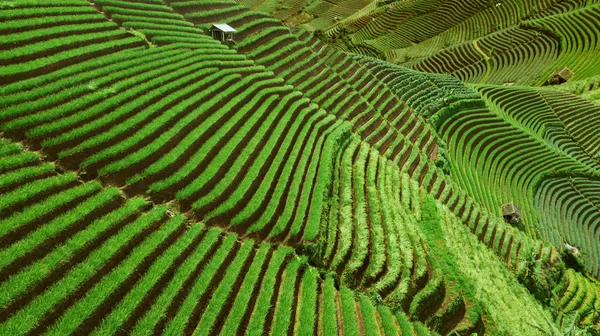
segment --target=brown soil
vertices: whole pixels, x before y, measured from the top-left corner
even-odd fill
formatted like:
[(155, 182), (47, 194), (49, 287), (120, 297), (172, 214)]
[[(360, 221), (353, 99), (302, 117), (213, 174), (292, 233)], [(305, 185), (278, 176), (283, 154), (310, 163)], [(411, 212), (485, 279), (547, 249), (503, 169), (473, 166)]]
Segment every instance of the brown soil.
[(107, 297), (99, 304), (93, 312), (90, 312), (89, 316), (84, 320), (74, 332), (76, 334), (85, 335), (89, 335), (103, 320), (122, 299), (128, 294), (147, 272), (157, 258), (161, 255), (183, 235), (186, 231), (185, 226), (181, 225), (175, 230), (165, 239), (158, 244), (152, 252), (148, 255), (139, 263), (134, 271)]
[(156, 324), (151, 334), (163, 334), (167, 323), (170, 320), (177, 314), (179, 308), (186, 298), (192, 287), (202, 272), (206, 264), (213, 256), (222, 243), (222, 239), (220, 239), (210, 247), (210, 248), (198, 262), (194, 270), (183, 283), (183, 284), (161, 317)]
[[(223, 303), (218, 314), (215, 318), (212, 326), (208, 329), (216, 335), (218, 335), (223, 326), (235, 300), (231, 293), (238, 293), (249, 269), (256, 256), (257, 251), (258, 250), (254, 249), (247, 258), (244, 264), (240, 270), (238, 275), (234, 283), (231, 287), (230, 293), (230, 297)], [(269, 260), (273, 250), (269, 250), (266, 262)], [(261, 272), (267, 269), (261, 264), (261, 267)]]
[[(182, 334), (187, 335), (192, 335), (195, 329), (200, 321), (202, 314), (206, 308), (212, 297), (213, 291), (211, 290), (205, 290), (203, 294), (199, 297), (190, 317), (189, 316)], [(226, 257), (220, 265), (207, 287), (208, 288), (216, 289), (224, 277), (229, 266), (236, 256), (241, 246), (241, 243), (236, 243), (229, 251)], [(247, 256), (242, 269), (243, 270), (247, 271), (247, 267), (249, 267), (248, 260), (254, 257), (255, 250)]]
[(161, 277), (138, 303), (125, 322), (121, 326), (117, 334), (123, 336), (133, 331), (137, 323), (153, 305), (161, 293), (168, 285), (175, 275), (178, 269), (183, 263), (192, 253), (203, 240), (208, 230), (204, 228), (193, 240), (169, 266), (161, 276)]
[[(11, 75), (0, 76), (0, 84), (2, 85), (9, 84), (41, 76), (72, 65), (85, 61), (121, 51), (132, 48), (144, 46), (144, 42), (140, 40), (141, 41), (135, 41), (124, 45), (107, 47), (85, 54), (59, 60), (54, 63), (19, 73)], [(89, 41), (85, 42), (84, 46), (87, 46)]]
[(51, 326), (71, 307), (80, 299), (94, 286), (101, 281), (104, 276), (108, 274), (124, 260), (133, 250), (137, 246), (142, 243), (144, 239), (155, 231), (159, 229), (166, 219), (165, 217), (162, 221), (158, 221), (148, 227), (131, 239), (123, 246), (119, 249), (115, 255), (101, 267), (89, 278), (79, 285), (75, 291), (71, 292), (50, 311), (46, 313), (37, 326), (28, 333), (29, 336), (38, 335), (42, 334)]
[[(102, 217), (120, 207), (123, 203), (122, 198), (115, 198), (100, 207), (96, 208), (86, 215), (80, 218), (71, 225), (53, 236), (48, 238), (3, 268), (0, 272), (0, 282), (7, 280), (11, 276), (42, 258), (54, 250), (56, 247), (64, 244), (77, 233), (83, 230), (97, 219)], [(19, 237), (13, 237), (16, 239), (23, 239), (26, 233)], [(30, 227), (32, 231), (38, 227)], [(36, 222), (41, 223), (38, 219)]]
[(342, 336), (346, 333), (344, 333), (344, 328), (342, 310), (342, 306), (341, 299), (339, 291), (335, 290), (336, 307), (337, 323), (338, 336)]
[[(277, 280), (273, 288), (274, 294), (271, 296), (270, 305), (271, 308), (266, 315), (263, 327), (263, 332), (267, 332), (271, 330), (271, 326), (274, 322), (274, 314), (277, 308), (277, 303), (279, 302), (279, 298), (282, 293), (281, 291), (282, 289), (285, 277), (285, 271), (288, 261), (289, 263), (292, 255), (288, 255), (278, 271), (276, 278)], [(265, 289), (269, 291), (272, 289)]]
[(360, 305), (358, 301), (356, 301), (354, 302), (355, 306), (355, 312), (357, 323), (359, 335), (364, 335), (366, 334), (365, 331), (364, 321)]

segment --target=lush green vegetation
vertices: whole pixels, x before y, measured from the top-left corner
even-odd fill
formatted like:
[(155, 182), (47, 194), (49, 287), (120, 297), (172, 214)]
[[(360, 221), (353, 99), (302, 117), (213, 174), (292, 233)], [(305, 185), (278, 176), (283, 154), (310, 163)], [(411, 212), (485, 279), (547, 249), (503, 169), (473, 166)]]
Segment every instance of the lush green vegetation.
[[(590, 0), (417, 1), (223, 0), (25, 0), (0, 2), (0, 280), (0, 335), (8, 334), (332, 335), (537, 335), (568, 328), (597, 334), (600, 327), (600, 244), (599, 152), (598, 61), (599, 4)], [(209, 37), (211, 24), (226, 22), (238, 30), (233, 41), (219, 42)], [(522, 221), (504, 220), (501, 205), (512, 202), (521, 207)], [(557, 80), (554, 71), (569, 67), (572, 76)], [(565, 80), (569, 83), (550, 87), (539, 86)]]

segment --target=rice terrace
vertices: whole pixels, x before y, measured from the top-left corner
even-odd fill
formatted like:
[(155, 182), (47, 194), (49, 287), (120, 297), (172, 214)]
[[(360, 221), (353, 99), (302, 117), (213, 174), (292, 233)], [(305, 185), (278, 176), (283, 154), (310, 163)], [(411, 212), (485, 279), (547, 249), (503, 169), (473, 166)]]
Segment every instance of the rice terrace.
[(347, 336), (600, 335), (600, 0), (0, 0), (0, 335), (292, 335)]

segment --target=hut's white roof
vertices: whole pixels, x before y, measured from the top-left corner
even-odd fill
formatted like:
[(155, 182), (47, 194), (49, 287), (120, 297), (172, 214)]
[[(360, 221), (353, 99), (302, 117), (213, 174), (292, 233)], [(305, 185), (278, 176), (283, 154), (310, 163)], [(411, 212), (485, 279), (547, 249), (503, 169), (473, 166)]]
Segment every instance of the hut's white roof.
[(225, 23), (221, 24), (213, 24), (211, 28), (211, 29), (215, 28), (223, 32), (236, 32), (236, 30), (227, 24), (223, 24)]

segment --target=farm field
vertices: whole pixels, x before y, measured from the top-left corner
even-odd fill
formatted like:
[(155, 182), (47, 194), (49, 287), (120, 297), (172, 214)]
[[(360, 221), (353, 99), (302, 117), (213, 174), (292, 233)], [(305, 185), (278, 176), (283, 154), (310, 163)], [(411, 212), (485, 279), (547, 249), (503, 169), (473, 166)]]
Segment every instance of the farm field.
[[(398, 1), (335, 0), (0, 0), (0, 335), (473, 335), (598, 335), (600, 331), (600, 103), (600, 3), (592, 0)], [(226, 23), (236, 30), (232, 40), (214, 38), (216, 23)]]

